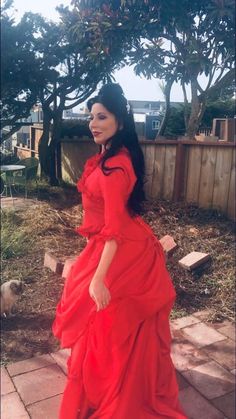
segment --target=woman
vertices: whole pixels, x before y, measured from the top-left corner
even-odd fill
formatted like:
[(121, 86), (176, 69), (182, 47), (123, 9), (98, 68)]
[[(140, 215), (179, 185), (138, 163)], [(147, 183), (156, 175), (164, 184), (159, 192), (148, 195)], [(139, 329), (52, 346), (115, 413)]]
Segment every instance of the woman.
[(78, 188), (82, 193), (84, 213), (83, 225), (76, 230), (88, 239), (87, 245), (75, 262), (66, 281), (62, 297), (57, 309), (56, 317), (53, 327), (54, 334), (61, 340), (61, 345), (72, 349), (68, 364), (68, 379), (61, 406), (60, 419), (147, 419), (151, 418), (168, 419), (186, 419), (178, 403), (178, 389), (173, 365), (170, 356), (170, 333), (168, 319), (175, 297), (175, 292), (170, 278), (165, 266), (165, 259), (162, 248), (152, 231), (139, 215), (144, 197), (143, 185), (144, 169), (144, 159), (139, 145), (132, 114), (120, 86), (115, 84), (109, 84), (102, 87), (98, 95), (88, 101), (88, 107), (91, 114), (90, 129), (96, 142), (100, 147), (100, 153), (88, 160), (82, 177), (78, 184)]

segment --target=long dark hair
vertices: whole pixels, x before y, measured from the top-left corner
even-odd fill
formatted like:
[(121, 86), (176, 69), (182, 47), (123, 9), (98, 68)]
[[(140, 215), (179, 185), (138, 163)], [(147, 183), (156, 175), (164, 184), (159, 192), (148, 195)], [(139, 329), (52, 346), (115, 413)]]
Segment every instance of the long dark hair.
[(136, 132), (133, 114), (127, 101), (119, 84), (110, 83), (103, 86), (99, 91), (98, 95), (88, 100), (87, 105), (89, 112), (95, 103), (100, 103), (110, 112), (115, 116), (121, 128), (108, 140), (105, 149), (105, 152), (102, 157), (101, 162), (101, 167), (104, 175), (108, 175), (113, 171), (120, 168), (108, 168), (105, 164), (108, 159), (116, 155), (123, 146), (127, 148), (129, 152), (134, 170), (137, 180), (128, 200), (128, 208), (133, 215), (143, 213), (143, 203), (145, 199), (144, 186), (145, 165), (143, 153)]

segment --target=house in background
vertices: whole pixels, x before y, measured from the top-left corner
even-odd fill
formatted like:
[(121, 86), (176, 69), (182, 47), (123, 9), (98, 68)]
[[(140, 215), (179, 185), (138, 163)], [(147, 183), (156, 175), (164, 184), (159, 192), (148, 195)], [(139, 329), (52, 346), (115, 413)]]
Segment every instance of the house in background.
[(18, 121), (24, 123), (25, 123), (12, 137), (12, 145), (13, 147), (17, 145), (29, 146), (30, 138), (31, 126), (35, 124), (43, 124), (43, 115), (42, 106), (40, 105), (35, 105), (32, 109), (28, 118), (22, 119)]
[(73, 109), (64, 110), (63, 113), (63, 119), (67, 119), (65, 120), (72, 119), (81, 119), (79, 120), (87, 119), (88, 115), (88, 112), (86, 107), (85, 105), (80, 107), (78, 111), (79, 112), (74, 112)]
[[(151, 101), (133, 100), (129, 100), (129, 103), (133, 112), (137, 130), (138, 135), (150, 140), (155, 140), (158, 133), (163, 116), (165, 109), (165, 101)], [(171, 102), (171, 107), (178, 107), (181, 102)]]

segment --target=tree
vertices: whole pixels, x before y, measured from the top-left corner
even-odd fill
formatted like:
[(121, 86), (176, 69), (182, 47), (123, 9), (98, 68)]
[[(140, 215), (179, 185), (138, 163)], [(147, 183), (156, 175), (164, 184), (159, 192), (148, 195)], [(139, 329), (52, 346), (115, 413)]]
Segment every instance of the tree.
[[(227, 100), (223, 100), (209, 101), (206, 105), (205, 111), (203, 115), (200, 128), (204, 128), (207, 129), (212, 128), (212, 123), (214, 118), (233, 118), (235, 113), (235, 102), (232, 98)], [(170, 136), (180, 136), (184, 135), (185, 130), (184, 113), (184, 107), (181, 103), (180, 105), (171, 108), (170, 116), (166, 128), (165, 135)]]
[(37, 100), (37, 86), (35, 76), (36, 69), (34, 58), (34, 53), (30, 47), (32, 35), (34, 29), (32, 25), (25, 25), (22, 21), (15, 25), (14, 18), (10, 17), (8, 13), (12, 6), (12, 1), (7, 1), (3, 7), (1, 17), (1, 32), (3, 45), (1, 58), (1, 128), (10, 127), (9, 132), (1, 136), (1, 143), (8, 138), (22, 126), (19, 120), (23, 118), (27, 118), (30, 114), (30, 110)]
[[(168, 88), (166, 93), (168, 98), (173, 80), (181, 83), (185, 100), (185, 113), (186, 133), (190, 138), (194, 138), (202, 117), (209, 96), (220, 88), (225, 88), (231, 84), (234, 77), (234, 4), (232, 0), (211, 0), (207, 2), (203, 0), (135, 0), (131, 1), (125, 0), (118, 1), (88, 0), (74, 0), (74, 4), (85, 9), (87, 14), (99, 10), (103, 11), (105, 21), (109, 13), (111, 19), (115, 18), (120, 24), (117, 28), (116, 33), (130, 34), (131, 46), (127, 51), (130, 64), (135, 64), (135, 71), (139, 74), (164, 79)], [(189, 107), (186, 92), (186, 85), (190, 85), (191, 95), (191, 102), (190, 115), (187, 111)], [(205, 88), (200, 82), (200, 78), (203, 74), (208, 80)]]
[[(111, 74), (117, 63), (120, 63), (120, 57), (109, 54), (103, 50), (94, 52), (94, 33), (89, 32), (86, 27), (87, 23), (83, 16), (79, 15), (80, 27), (76, 27), (76, 34), (73, 27), (75, 17), (74, 12), (67, 8), (62, 7), (58, 8), (59, 13), (60, 11), (62, 23), (57, 25), (54, 24), (47, 28), (46, 35), (42, 34), (38, 37), (41, 65), (44, 70), (48, 65), (48, 59), (54, 54), (56, 58), (57, 67), (55, 67), (56, 72), (53, 81), (49, 79), (45, 89), (43, 85), (39, 95), (42, 104), (44, 115), (44, 128), (39, 147), (42, 158), (42, 165), (44, 173), (50, 174), (51, 183), (55, 184), (57, 182), (55, 168), (55, 152), (60, 136), (63, 110), (70, 109), (85, 101), (95, 90), (99, 82), (103, 80), (110, 80)], [(51, 137), (49, 141), (49, 133), (51, 120), (53, 122)], [(60, 65), (60, 70), (58, 67), (58, 62)], [(48, 41), (50, 39), (49, 48)]]
[(214, 118), (234, 118), (235, 112), (235, 101), (232, 99), (225, 100), (217, 99), (218, 100), (208, 102), (202, 119), (201, 127), (212, 127), (212, 122)]
[[(57, 24), (46, 20), (38, 14), (26, 13), (22, 18), (18, 25), (14, 25), (14, 20), (5, 15), (5, 26), (11, 29), (10, 35), (14, 34), (14, 40), (12, 48), (6, 47), (4, 58), (4, 115), (12, 113), (12, 119), (8, 118), (7, 125), (29, 115), (32, 105), (37, 102), (41, 103), (44, 115), (43, 124), (43, 133), (39, 145), (39, 154), (42, 173), (50, 178), (52, 185), (57, 183), (57, 177), (55, 161), (55, 153), (60, 135), (63, 110), (72, 108), (85, 101), (95, 90), (99, 82), (111, 79), (111, 74), (116, 65), (120, 65), (121, 57), (116, 49), (116, 55), (109, 54), (103, 50), (94, 52), (94, 35), (86, 29), (86, 20), (82, 15), (78, 18), (83, 21), (80, 30), (76, 30), (76, 37), (73, 31), (74, 13), (68, 8), (61, 7), (57, 9), (61, 15), (61, 22)], [(11, 60), (16, 61), (16, 65), (11, 67), (10, 78), (7, 72), (8, 65), (11, 64)], [(12, 89), (14, 96), (11, 102), (6, 93)], [(24, 102), (25, 107), (23, 113), (21, 105), (23, 95), (27, 96)], [(21, 55), (17, 55), (17, 48), (19, 44)], [(17, 65), (20, 66), (19, 76), (17, 72)], [(14, 79), (18, 79), (18, 84), (14, 84)], [(6, 107), (10, 101), (11, 106)], [(20, 107), (21, 111), (17, 112)]]

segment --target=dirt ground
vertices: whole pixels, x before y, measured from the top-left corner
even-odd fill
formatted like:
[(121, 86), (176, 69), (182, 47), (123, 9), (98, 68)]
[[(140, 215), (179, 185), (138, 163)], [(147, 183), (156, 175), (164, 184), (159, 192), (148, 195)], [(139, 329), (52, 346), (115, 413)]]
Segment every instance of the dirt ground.
[[(67, 258), (78, 254), (85, 245), (85, 240), (77, 235), (73, 229), (81, 223), (82, 211), (79, 195), (74, 188), (54, 188), (49, 192), (45, 189), (40, 189), (37, 205), (28, 208), (7, 216), (3, 210), (4, 217), (12, 217), (12, 222), (16, 228), (25, 231), (28, 248), (23, 254), (2, 258), (2, 282), (12, 279), (21, 279), (24, 283), (24, 291), (16, 305), (13, 313), (10, 317), (1, 319), (2, 333), (1, 353), (3, 364), (28, 358), (32, 356), (51, 352), (59, 348), (59, 344), (52, 335), (51, 328), (56, 305), (60, 297), (64, 281), (60, 276), (43, 267), (44, 254), (46, 250), (50, 250), (63, 261)], [(178, 249), (167, 262), (168, 267), (177, 291), (177, 298), (172, 317), (179, 317), (192, 312), (206, 308), (210, 309), (209, 321), (220, 321), (225, 318), (234, 319), (234, 277), (235, 273), (234, 232), (233, 223), (215, 211), (208, 211), (199, 209), (195, 206), (160, 201), (146, 203), (146, 213), (144, 217), (153, 229), (159, 239), (167, 233), (173, 236), (178, 245)], [(210, 253), (212, 261), (203, 267), (191, 273), (184, 270), (178, 264), (178, 260), (193, 250)]]

